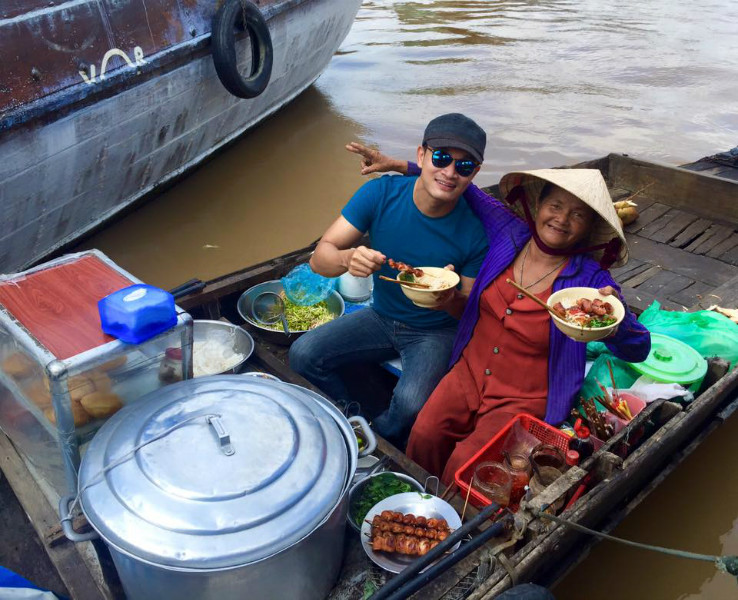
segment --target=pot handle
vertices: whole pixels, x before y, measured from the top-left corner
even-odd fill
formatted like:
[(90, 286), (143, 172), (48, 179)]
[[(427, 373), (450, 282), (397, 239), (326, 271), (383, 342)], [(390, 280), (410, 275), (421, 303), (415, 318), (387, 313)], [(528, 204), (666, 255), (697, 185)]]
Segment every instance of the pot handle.
[(376, 449), (377, 443), (376, 438), (365, 418), (360, 416), (351, 416), (348, 420), (354, 429), (359, 428), (366, 439), (366, 445), (364, 449), (360, 451), (358, 456), (361, 457), (371, 454)]
[(427, 493), (432, 493), (429, 491), (432, 484), (435, 483), (435, 492), (433, 492), (433, 495), (437, 496), (439, 495), (440, 481), (438, 477), (431, 475), (425, 479), (424, 490)]
[(76, 497), (75, 495), (68, 495), (61, 498), (59, 502), (59, 511), (62, 529), (66, 537), (71, 541), (76, 543), (81, 542), (90, 541), (97, 538), (98, 534), (94, 530), (83, 534), (75, 532), (72, 525), (72, 517), (70, 511), (70, 505), (75, 501)]

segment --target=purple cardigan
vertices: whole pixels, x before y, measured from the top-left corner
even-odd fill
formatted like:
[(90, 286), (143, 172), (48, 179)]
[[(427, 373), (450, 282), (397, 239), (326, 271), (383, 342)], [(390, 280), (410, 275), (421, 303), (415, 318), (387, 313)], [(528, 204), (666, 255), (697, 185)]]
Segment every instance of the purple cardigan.
[[(479, 303), (482, 292), (509, 266), (531, 236), (528, 225), (498, 200), (490, 196), (474, 185), (470, 185), (464, 194), (465, 199), (484, 225), (489, 241), (489, 251), (477, 276), (460, 322), (454, 345), (451, 361), (452, 366), (457, 362), (470, 339), (479, 317)], [(550, 329), (548, 372), (548, 398), (545, 421), (551, 424), (557, 424), (567, 419), (574, 404), (583, 381), (586, 356), (586, 344), (572, 340), (559, 331), (552, 323)], [(628, 362), (642, 362), (648, 355), (651, 343), (649, 331), (638, 322), (626, 304), (626, 314), (615, 335), (605, 340), (605, 344), (615, 356)], [(620, 288), (607, 271), (603, 269), (588, 255), (574, 255), (555, 280), (553, 290), (579, 286), (599, 288), (609, 285), (620, 292)], [(413, 163), (408, 163), (408, 173), (419, 174), (419, 167)]]

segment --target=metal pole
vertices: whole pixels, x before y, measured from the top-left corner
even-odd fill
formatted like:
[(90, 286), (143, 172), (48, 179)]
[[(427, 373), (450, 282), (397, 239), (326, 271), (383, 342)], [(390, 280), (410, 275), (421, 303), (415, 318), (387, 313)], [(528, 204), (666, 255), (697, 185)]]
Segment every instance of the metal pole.
[(458, 562), (470, 554), (489, 540), (502, 532), (510, 518), (509, 517), (497, 522), (452, 553), (447, 555), (426, 570), (404, 584), (388, 596), (386, 596), (386, 600), (402, 600), (407, 598)]
[(372, 596), (372, 600), (385, 600), (396, 590), (412, 579), (422, 570), (428, 566), (441, 556), (470, 532), (474, 530), (487, 520), (491, 518), (500, 508), (497, 504), (493, 503), (486, 507), (475, 517), (453, 532), (437, 546), (413, 562)]

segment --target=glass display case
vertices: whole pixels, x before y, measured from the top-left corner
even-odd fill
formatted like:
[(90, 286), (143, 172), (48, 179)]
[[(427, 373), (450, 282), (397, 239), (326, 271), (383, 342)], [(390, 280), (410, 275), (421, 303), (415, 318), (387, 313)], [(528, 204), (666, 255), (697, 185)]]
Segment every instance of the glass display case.
[(63, 257), (24, 272), (0, 277), (0, 427), (60, 496), (76, 492), (79, 463), (87, 444), (99, 428), (112, 414), (149, 392), (174, 381), (192, 377), (192, 351), (193, 321), (187, 313), (178, 308), (176, 323), (172, 328), (139, 344), (128, 344), (107, 335), (101, 331), (97, 302), (109, 294), (139, 281), (98, 251), (93, 250)]

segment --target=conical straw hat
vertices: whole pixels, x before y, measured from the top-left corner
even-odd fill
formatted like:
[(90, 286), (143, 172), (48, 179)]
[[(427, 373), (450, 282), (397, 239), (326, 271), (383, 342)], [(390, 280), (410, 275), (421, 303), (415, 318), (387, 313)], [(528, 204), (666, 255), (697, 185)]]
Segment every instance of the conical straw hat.
[[(596, 169), (543, 169), (508, 173), (500, 180), (500, 191), (505, 198), (517, 186), (522, 186), (526, 194), (531, 212), (535, 215), (539, 198), (545, 184), (549, 182), (569, 192), (593, 209), (601, 217), (593, 223), (591, 232), (586, 243), (589, 247), (607, 243), (617, 236), (621, 239), (622, 245), (617, 259), (613, 267), (624, 265), (628, 259), (628, 249), (624, 234), (605, 181), (600, 171)], [(596, 261), (604, 254), (602, 250), (591, 252)], [(522, 215), (522, 207), (516, 204), (512, 208)]]

